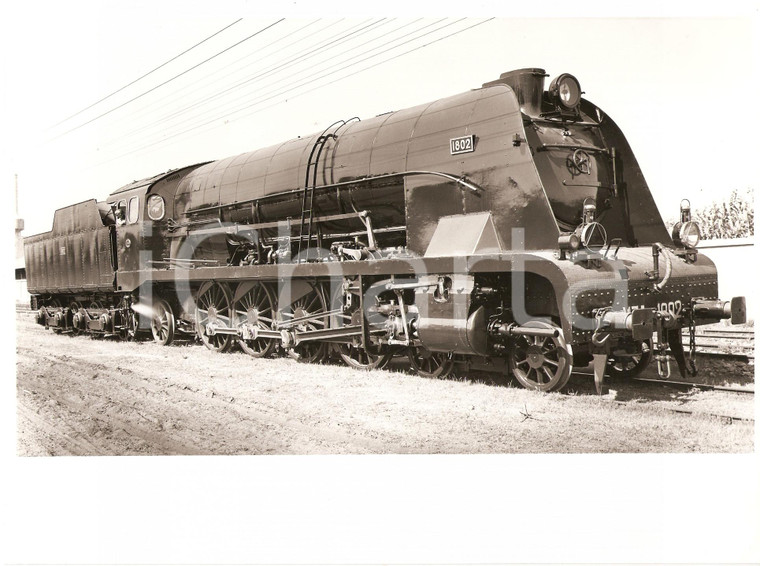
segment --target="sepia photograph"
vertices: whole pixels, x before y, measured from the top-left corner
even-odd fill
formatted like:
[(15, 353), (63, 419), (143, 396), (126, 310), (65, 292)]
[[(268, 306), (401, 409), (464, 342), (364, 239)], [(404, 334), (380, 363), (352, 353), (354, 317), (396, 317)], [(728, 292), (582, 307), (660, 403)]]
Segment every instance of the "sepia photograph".
[(79, 1), (66, 6), (45, 2), (41, 18), (30, 6), (11, 7), (3, 44), (4, 184), (8, 198), (6, 225), (14, 224), (13, 330), (4, 341), (9, 368), (3, 438), (10, 541), (4, 563), (213, 564), (426, 564), (614, 562), (751, 562), (759, 560), (754, 327), (757, 305), (754, 230), (757, 14), (738, 3), (676, 11), (648, 3), (631, 10), (592, 2), (580, 10), (560, 3), (510, 10), (491, 2), (470, 6), (422, 4), (377, 6), (174, 2), (120, 6)]

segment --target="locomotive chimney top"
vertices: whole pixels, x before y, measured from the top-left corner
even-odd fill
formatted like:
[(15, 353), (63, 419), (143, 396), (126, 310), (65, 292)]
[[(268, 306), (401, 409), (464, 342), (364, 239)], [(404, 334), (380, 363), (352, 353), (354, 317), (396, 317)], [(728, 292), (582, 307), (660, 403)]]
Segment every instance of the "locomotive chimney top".
[(519, 102), (522, 112), (528, 115), (535, 116), (540, 114), (543, 95), (545, 78), (548, 76), (543, 68), (524, 68), (507, 72), (501, 74), (499, 79), (489, 82), (483, 84), (483, 88), (500, 84), (504, 84), (510, 87), (515, 93)]

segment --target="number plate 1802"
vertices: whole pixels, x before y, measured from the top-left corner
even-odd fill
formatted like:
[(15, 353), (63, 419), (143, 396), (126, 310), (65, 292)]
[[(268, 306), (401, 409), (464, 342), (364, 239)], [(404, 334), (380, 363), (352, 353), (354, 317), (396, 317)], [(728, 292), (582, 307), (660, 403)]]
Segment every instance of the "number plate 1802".
[(450, 149), (451, 155), (459, 154), (469, 152), (474, 152), (475, 138), (474, 134), (470, 135), (451, 139), (450, 142)]

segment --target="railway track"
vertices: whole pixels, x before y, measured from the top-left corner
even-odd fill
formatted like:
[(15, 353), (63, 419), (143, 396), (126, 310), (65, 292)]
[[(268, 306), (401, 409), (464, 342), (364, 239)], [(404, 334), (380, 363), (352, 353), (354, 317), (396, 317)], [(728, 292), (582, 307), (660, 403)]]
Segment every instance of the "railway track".
[[(664, 410), (670, 412), (681, 414), (687, 414), (692, 416), (718, 418), (723, 420), (730, 424), (736, 421), (743, 422), (750, 422), (754, 423), (755, 419), (752, 417), (722, 414), (703, 411), (696, 411), (682, 408), (664, 407), (658, 407), (658, 410)], [(617, 405), (628, 406), (628, 404), (621, 401), (613, 400), (612, 403)]]
[(636, 381), (644, 383), (650, 383), (673, 387), (680, 387), (686, 389), (696, 388), (701, 390), (710, 391), (723, 391), (740, 394), (747, 394), (754, 395), (754, 389), (723, 386), (691, 382), (686, 382), (678, 380), (669, 380), (646, 378), (632, 378)]
[[(724, 327), (712, 325), (698, 328), (695, 334), (696, 352), (709, 356), (732, 357), (754, 359), (754, 328), (743, 327), (739, 328)], [(688, 344), (689, 338), (688, 331), (684, 330), (683, 335), (684, 344)]]

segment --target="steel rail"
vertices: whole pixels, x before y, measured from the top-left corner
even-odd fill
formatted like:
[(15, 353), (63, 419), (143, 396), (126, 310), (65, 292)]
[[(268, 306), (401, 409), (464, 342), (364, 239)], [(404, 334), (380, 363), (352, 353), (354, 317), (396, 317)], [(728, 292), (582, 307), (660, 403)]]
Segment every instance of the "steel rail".
[[(755, 389), (739, 388), (731, 387), (674, 380), (667, 380), (651, 378), (639, 378), (641, 377), (625, 378), (614, 378), (620, 380), (631, 380), (646, 383), (658, 384), (673, 387), (690, 388), (695, 388), (707, 391), (726, 391), (731, 393), (746, 394), (754, 395)], [(592, 377), (595, 374), (579, 371), (573, 371), (573, 375)]]
[(674, 387), (693, 388), (697, 388), (702, 390), (725, 391), (733, 393), (748, 394), (753, 394), (755, 393), (754, 389), (738, 388), (723, 386), (690, 382), (665, 380), (649, 378), (632, 378), (633, 380), (641, 382), (659, 384)]
[[(661, 409), (680, 414), (688, 414), (693, 416), (697, 416), (717, 418), (728, 420), (731, 424), (734, 421), (755, 422), (754, 417), (744, 417), (698, 411), (694, 411), (686, 409), (666, 407), (656, 407), (659, 411)], [(632, 406), (625, 402), (621, 401), (613, 400), (612, 403), (628, 407), (628, 406)], [(645, 408), (654, 410), (655, 407), (647, 407)]]

